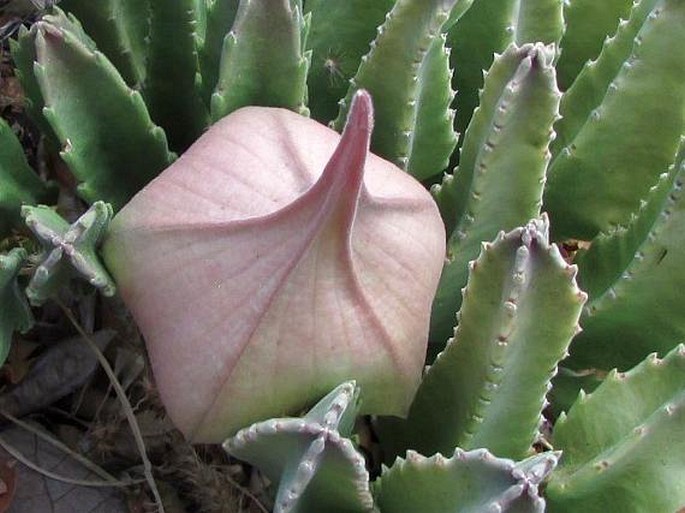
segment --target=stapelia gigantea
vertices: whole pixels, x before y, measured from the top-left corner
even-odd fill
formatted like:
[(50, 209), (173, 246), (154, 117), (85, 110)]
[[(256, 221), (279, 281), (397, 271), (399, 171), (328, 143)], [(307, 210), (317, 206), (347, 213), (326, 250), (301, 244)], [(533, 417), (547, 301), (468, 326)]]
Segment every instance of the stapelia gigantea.
[(445, 249), (445, 234), (436, 205), (418, 182), (388, 162), (368, 153), (373, 118), (370, 95), (364, 91), (357, 93), (343, 135), (287, 110), (246, 107), (218, 122), (174, 164), (135, 197), (114, 219), (103, 252), (123, 297), (145, 335), (159, 390), (172, 419), (192, 441), (221, 441), (249, 423), (302, 409), (344, 380), (355, 379), (363, 389), (363, 413), (405, 414), (419, 381), (424, 361), (431, 301), (437, 285)]

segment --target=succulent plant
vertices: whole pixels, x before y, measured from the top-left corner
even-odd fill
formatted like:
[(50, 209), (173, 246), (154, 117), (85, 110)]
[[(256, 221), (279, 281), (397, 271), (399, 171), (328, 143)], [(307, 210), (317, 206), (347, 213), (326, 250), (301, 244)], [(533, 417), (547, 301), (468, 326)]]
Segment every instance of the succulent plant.
[[(13, 42), (13, 56), (29, 102), (28, 112), (79, 183), (76, 193), (100, 215), (71, 228), (48, 208), (25, 206), (23, 212), (44, 215), (63, 250), (68, 231), (97, 226), (78, 248), (88, 254), (84, 277), (114, 291), (95, 259), (96, 231), (105, 230), (105, 261), (148, 343), (160, 390), (173, 419), (192, 441), (228, 439), (225, 449), (261, 468), (274, 484), (275, 511), (579, 511), (675, 512), (685, 508), (683, 428), (685, 310), (682, 190), (685, 171), (685, 59), (684, 0), (570, 0), (323, 0), (63, 1)], [(0, 154), (0, 171), (10, 193), (1, 197), (3, 237), (17, 228), (22, 204), (51, 203), (47, 189), (13, 148)], [(28, 327), (17, 280), (26, 253), (9, 239), (2, 245), (2, 311), (3, 335)], [(365, 469), (352, 420), (369, 413), (386, 465), (376, 478)], [(59, 267), (43, 264), (34, 282), (51, 283)], [(415, 179), (432, 188), (432, 202)]]

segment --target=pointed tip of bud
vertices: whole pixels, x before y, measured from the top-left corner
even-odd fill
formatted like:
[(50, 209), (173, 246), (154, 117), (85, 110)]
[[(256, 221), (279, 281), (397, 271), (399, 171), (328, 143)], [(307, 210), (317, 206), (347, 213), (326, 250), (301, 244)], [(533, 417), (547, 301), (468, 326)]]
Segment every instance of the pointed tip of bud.
[(373, 111), (373, 105), (371, 95), (365, 89), (359, 89), (353, 96), (347, 120), (346, 126), (355, 126), (357, 130), (362, 130), (370, 134), (373, 129), (374, 120)]

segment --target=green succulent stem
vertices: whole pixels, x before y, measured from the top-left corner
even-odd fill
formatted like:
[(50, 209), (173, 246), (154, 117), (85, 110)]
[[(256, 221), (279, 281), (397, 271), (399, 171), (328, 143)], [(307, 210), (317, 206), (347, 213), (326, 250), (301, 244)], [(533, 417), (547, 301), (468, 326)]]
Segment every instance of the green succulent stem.
[(305, 49), (309, 20), (302, 15), (301, 0), (241, 0), (233, 27), (224, 40), (218, 82), (211, 100), (211, 115), (215, 121), (243, 106), (254, 105), (282, 107), (307, 115), (306, 98), (306, 79), (309, 66), (310, 54)]
[(239, 0), (215, 0), (206, 6), (204, 37), (199, 44), (198, 53), (201, 81), (202, 97), (206, 105), (210, 105), (211, 97), (216, 87), (219, 77), (222, 50), (225, 40), (233, 25), (238, 10)]
[(449, 234), (448, 257), (434, 304), (431, 326), (431, 342), (441, 345), (450, 336), (455, 322), (454, 313), (460, 306), (460, 290), (466, 284), (469, 262), (477, 257), (482, 241), (492, 240), (500, 230), (510, 230), (539, 215), (547, 165), (550, 158), (548, 147), (553, 135), (552, 125), (557, 118), (560, 94), (556, 86), (553, 64), (555, 53), (553, 47), (528, 44), (519, 47), (513, 45), (497, 58), (487, 75), (480, 106), (475, 113), (464, 137), (459, 166), (452, 175), (445, 175), (442, 184), (433, 189)]
[(685, 200), (682, 195), (685, 181), (685, 138), (679, 153), (668, 173), (663, 174), (647, 199), (628, 225), (616, 229), (595, 238), (589, 250), (578, 257), (583, 286), (592, 294), (583, 314), (582, 323), (584, 330), (574, 343), (568, 365), (575, 369), (596, 368), (608, 370), (615, 366), (624, 371), (643, 360), (650, 352), (657, 351), (662, 356), (685, 337), (685, 320), (682, 314), (682, 289), (685, 285), (680, 268), (685, 249)]
[(304, 6), (305, 13), (311, 16), (311, 29), (307, 39), (307, 48), (312, 51), (311, 65), (307, 79), (309, 106), (313, 118), (326, 123), (334, 119), (338, 113), (340, 98), (344, 97), (349, 87), (349, 80), (354, 76), (363, 56), (368, 52), (370, 43), (376, 35), (376, 29), (384, 20), (386, 14), (392, 7), (396, 0), (377, 0), (373, 2), (366, 0), (307, 0)]
[(495, 511), (503, 513), (543, 513), (546, 501), (539, 495), (538, 486), (556, 465), (559, 453), (544, 453), (517, 464), (510, 460), (498, 458), (485, 450), (464, 451), (458, 448), (449, 459), (440, 454), (427, 458), (414, 451), (408, 451), (405, 458), (397, 458), (391, 467), (384, 469), (374, 488), (378, 504), (382, 513), (456, 513), (482, 511)]
[(81, 0), (61, 0), (60, 4), (61, 8), (73, 14), (83, 25), (88, 34), (95, 39), (97, 46), (117, 68), (128, 85), (132, 87), (141, 87), (145, 80), (146, 40), (149, 34), (150, 16), (150, 0), (100, 0), (96, 2), (85, 2)]
[(586, 63), (597, 58), (606, 39), (615, 33), (620, 20), (628, 17), (634, 0), (607, 0), (600, 2), (593, 0), (572, 0), (564, 2), (563, 14), (566, 28), (560, 43), (562, 50), (557, 66), (557, 70), (560, 88), (565, 91), (569, 88)]
[(456, 111), (455, 128), (462, 134), (466, 129), (475, 110), (479, 103), (479, 92), (484, 82), (483, 71), (491, 67), (494, 55), (502, 53), (512, 44), (519, 46), (529, 43), (558, 44), (564, 32), (563, 0), (475, 0), (470, 8), (450, 29), (447, 36), (447, 44), (450, 49), (450, 67), (456, 71), (453, 76), (452, 87), (458, 92), (454, 107)]
[(550, 511), (561, 513), (583, 511), (590, 513), (611, 510), (633, 513), (649, 511), (678, 511), (685, 502), (685, 489), (682, 479), (685, 468), (682, 433), (685, 428), (685, 347), (680, 345), (662, 359), (653, 354), (629, 372), (623, 373), (612, 371), (603, 383), (590, 396), (582, 393), (567, 415), (560, 417), (554, 428), (555, 447), (563, 450), (564, 456), (560, 466), (552, 475), (547, 489)]
[(50, 201), (53, 192), (28, 165), (20, 142), (4, 119), (0, 119), (0, 238), (10, 234), (12, 230), (22, 226), (20, 212), (21, 206), (25, 204), (33, 204), (43, 201)]
[(80, 30), (80, 26), (70, 22), (62, 17), (49, 17), (33, 26), (32, 33), (35, 42), (36, 62), (33, 69), (45, 106), (42, 111), (58, 138), (62, 147), (61, 156), (80, 183), (78, 191), (87, 202), (102, 200), (110, 202), (115, 210), (119, 209), (141, 188), (173, 161), (173, 155), (169, 152), (164, 132), (152, 122), (140, 93), (129, 88), (113, 65)]
[(32, 314), (22, 289), (18, 281), (18, 276), (27, 258), (27, 252), (22, 248), (14, 248), (6, 254), (0, 254), (0, 366), (4, 363), (10, 351), (12, 336), (15, 331), (26, 332), (32, 327), (34, 322)]
[(340, 131), (345, 121), (352, 96), (360, 88), (367, 89), (374, 98), (375, 118), (375, 129), (372, 140), (372, 150), (420, 179), (427, 178), (439, 173), (447, 167), (450, 155), (458, 142), (452, 126), (454, 113), (449, 107), (455, 95), (450, 86), (451, 76), (442, 28), (453, 9), (466, 0), (398, 0), (381, 26), (368, 54), (363, 57), (357, 73), (352, 79), (345, 99), (341, 102), (338, 116), (332, 125)]
[(195, 141), (209, 124), (209, 112), (202, 101), (200, 89), (199, 67), (195, 31), (197, 20), (195, 19), (194, 0), (150, 0), (150, 35), (148, 39), (146, 66), (146, 75), (143, 92), (152, 119), (164, 128), (172, 148), (180, 153)]
[(672, 49), (685, 47), (685, 3), (679, 0), (642, 0), (633, 7), (629, 20), (623, 23), (614, 37), (607, 40), (598, 59), (586, 65), (562, 100), (560, 108), (563, 118), (556, 127), (558, 137), (552, 148), (554, 156), (550, 166), (544, 203), (554, 223), (555, 237), (589, 240), (601, 231), (608, 231), (627, 222), (658, 177), (672, 162), (685, 126), (685, 57)]
[[(565, 263), (556, 247), (548, 242), (548, 222), (544, 217), (506, 234), (500, 233), (494, 242), (484, 244), (481, 254), (470, 266), (469, 283), (463, 291), (463, 300), (454, 337), (426, 373), (413, 402), (407, 420), (394, 426), (405, 443), (394, 449), (398, 453), (408, 447), (427, 455), (438, 453), (449, 454), (457, 447), (465, 449), (487, 448), (498, 456), (518, 459), (528, 455), (535, 440), (551, 379), (556, 372), (556, 365), (565, 356), (572, 337), (579, 331), (578, 320), (586, 296), (575, 284), (576, 268)], [(390, 436), (397, 436), (389, 425)]]

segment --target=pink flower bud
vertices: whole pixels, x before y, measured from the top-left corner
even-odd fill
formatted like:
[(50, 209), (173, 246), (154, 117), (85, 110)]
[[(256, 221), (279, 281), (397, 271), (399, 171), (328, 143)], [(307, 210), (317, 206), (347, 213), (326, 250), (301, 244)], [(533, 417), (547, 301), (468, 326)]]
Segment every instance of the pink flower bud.
[(145, 338), (159, 392), (174, 423), (194, 442), (219, 442), (252, 422), (299, 412), (344, 381), (355, 379), (362, 389), (362, 413), (405, 415), (418, 385), (424, 362), (431, 302), (437, 286), (445, 251), (444, 227), (432, 198), (417, 181), (390, 163), (368, 152), (373, 120), (371, 97), (364, 90), (355, 95), (343, 136), (316, 122), (280, 108), (245, 107), (219, 121), (170, 167), (131, 200), (114, 219), (104, 247), (106, 261)]

